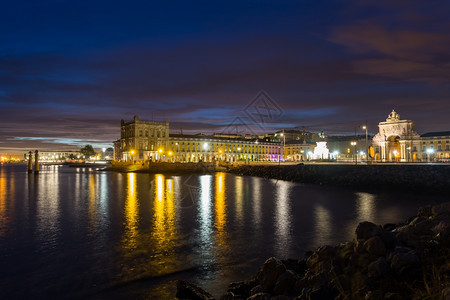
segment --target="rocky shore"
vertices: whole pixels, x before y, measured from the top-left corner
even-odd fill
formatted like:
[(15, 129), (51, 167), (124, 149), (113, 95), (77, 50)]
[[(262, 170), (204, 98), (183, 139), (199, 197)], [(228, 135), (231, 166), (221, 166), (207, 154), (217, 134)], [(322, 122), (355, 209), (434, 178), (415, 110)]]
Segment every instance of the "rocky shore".
[(329, 185), (367, 190), (384, 191), (406, 191), (430, 194), (448, 194), (450, 183), (450, 165), (351, 165), (322, 165), (306, 164), (304, 165), (255, 165), (232, 165), (227, 167), (227, 171), (235, 174), (268, 178), (292, 181), (309, 184)]
[[(242, 282), (230, 283), (227, 293), (220, 297), (221, 300), (242, 299), (306, 300), (325, 299), (450, 299), (450, 201), (433, 207), (421, 207), (416, 215), (403, 223), (380, 226), (369, 222), (362, 222), (357, 227), (352, 241), (333, 246), (327, 245), (306, 253), (304, 258), (283, 260), (273, 257), (266, 260), (254, 277)], [(178, 281), (176, 298), (181, 299), (215, 299), (211, 294), (199, 287), (185, 281)]]

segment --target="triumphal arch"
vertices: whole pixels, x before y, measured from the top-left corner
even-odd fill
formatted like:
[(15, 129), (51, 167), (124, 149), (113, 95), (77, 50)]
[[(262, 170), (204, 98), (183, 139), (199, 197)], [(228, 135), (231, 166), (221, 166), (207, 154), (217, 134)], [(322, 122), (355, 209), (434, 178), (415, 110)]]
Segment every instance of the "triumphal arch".
[(374, 137), (372, 141), (375, 152), (375, 160), (386, 162), (406, 162), (417, 161), (420, 157), (420, 135), (414, 131), (414, 122), (410, 120), (401, 120), (399, 114), (392, 110), (385, 122), (380, 122), (378, 126), (379, 127), (379, 131)]

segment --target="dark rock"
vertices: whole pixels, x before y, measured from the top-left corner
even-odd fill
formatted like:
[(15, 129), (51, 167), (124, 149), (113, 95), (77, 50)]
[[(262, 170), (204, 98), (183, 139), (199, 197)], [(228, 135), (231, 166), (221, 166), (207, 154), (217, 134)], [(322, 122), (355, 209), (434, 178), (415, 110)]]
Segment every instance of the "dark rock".
[(278, 277), (286, 271), (284, 264), (278, 258), (272, 257), (265, 261), (260, 269), (257, 275), (257, 278), (264, 292), (271, 292), (275, 286), (277, 281)]
[(436, 216), (444, 213), (450, 214), (450, 202), (445, 202), (447, 203), (441, 203), (443, 204), (436, 205), (432, 207), (432, 214)]
[(364, 299), (367, 300), (376, 300), (383, 299), (383, 292), (379, 290), (374, 290), (376, 291), (368, 291), (366, 294)]
[(403, 267), (407, 266), (411, 266), (415, 265), (419, 263), (419, 257), (412, 251), (405, 252), (403, 251), (397, 251), (393, 253), (392, 254), (390, 259), (391, 263), (391, 268), (398, 271), (402, 269)]
[(431, 216), (432, 212), (432, 207), (430, 206), (423, 206), (425, 207), (420, 207), (418, 210), (417, 216), (426, 217), (427, 217)]
[(398, 225), (396, 224), (390, 223), (388, 223), (384, 225), (383, 226), (382, 228), (387, 231), (391, 231), (398, 227)]
[(295, 284), (298, 279), (298, 277), (293, 271), (289, 270), (287, 270), (282, 274), (278, 277), (274, 290), (275, 294), (288, 294), (292, 291), (294, 290)]
[(333, 266), (332, 259), (334, 259), (336, 255), (336, 248), (329, 246), (322, 246), (317, 249), (306, 261), (306, 265), (313, 274), (319, 274), (325, 272), (329, 272)]
[(177, 288), (176, 297), (181, 299), (200, 300), (213, 300), (214, 298), (213, 296), (201, 288), (193, 284), (183, 280), (178, 280), (177, 283)]
[(258, 293), (254, 295), (253, 295), (246, 299), (249, 300), (270, 300), (271, 298), (271, 294), (269, 293)]
[(255, 287), (258, 283), (256, 279), (253, 280), (231, 283), (229, 287), (228, 292), (230, 292), (234, 295), (244, 297), (242, 298), (246, 298), (251, 295), (250, 293), (251, 289)]
[(374, 236), (376, 236), (380, 234), (382, 229), (381, 227), (370, 222), (364, 221), (366, 222), (360, 222), (355, 231), (355, 238), (357, 241), (360, 240), (366, 240)]
[(250, 295), (253, 295), (263, 292), (263, 289), (261, 285), (257, 285), (250, 290)]
[(383, 299), (388, 300), (404, 300), (404, 299), (400, 294), (396, 293), (389, 292), (385, 294)]
[(338, 295), (338, 291), (333, 288), (329, 286), (321, 286), (317, 289), (312, 291), (309, 295), (309, 300), (318, 300), (329, 299), (333, 299)]
[(382, 240), (384, 244), (387, 249), (391, 249), (397, 246), (398, 242), (394, 233), (389, 231), (383, 230), (380, 235), (380, 237)]
[(384, 257), (380, 257), (375, 261), (368, 265), (368, 274), (369, 278), (380, 278), (386, 274), (389, 268), (389, 266), (385, 258)]
[(448, 237), (450, 234), (450, 226), (448, 221), (441, 221), (431, 229), (436, 236), (438, 234), (443, 237)]
[(364, 243), (364, 247), (367, 252), (371, 255), (376, 256), (382, 256), (386, 254), (386, 248), (384, 244), (382, 239), (378, 236), (375, 236), (370, 238)]
[(289, 297), (285, 295), (279, 295), (275, 296), (273, 296), (272, 295), (271, 300), (290, 300), (290, 297)]
[(220, 297), (220, 300), (244, 300), (248, 297), (243, 297), (239, 295), (235, 295), (231, 292), (227, 292), (226, 294)]
[(304, 290), (303, 288), (299, 297), (295, 298), (295, 300), (305, 300), (309, 299), (310, 294), (312, 290), (311, 288), (304, 288)]

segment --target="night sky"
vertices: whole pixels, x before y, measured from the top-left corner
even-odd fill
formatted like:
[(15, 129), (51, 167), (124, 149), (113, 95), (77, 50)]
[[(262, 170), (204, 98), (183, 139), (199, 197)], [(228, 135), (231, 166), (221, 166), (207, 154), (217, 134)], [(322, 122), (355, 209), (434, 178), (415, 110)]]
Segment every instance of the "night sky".
[[(198, 133), (229, 132), (235, 124), (252, 131), (271, 131), (296, 127), (315, 132), (322, 130), (329, 135), (363, 133), (359, 126), (367, 121), (370, 133), (377, 133), (377, 125), (394, 109), (405, 119), (414, 120), (417, 133), (450, 130), (450, 0), (363, 1), (268, 1), (124, 1), (4, 0), (0, 10), (0, 152), (35, 149), (48, 150), (77, 149), (88, 143), (97, 148), (112, 146), (112, 142), (120, 137), (120, 119), (131, 120), (136, 113), (142, 120), (170, 121), (172, 133)], [(261, 108), (257, 96), (262, 91), (271, 98), (266, 102), (275, 107), (274, 114), (260, 122), (248, 111)]]

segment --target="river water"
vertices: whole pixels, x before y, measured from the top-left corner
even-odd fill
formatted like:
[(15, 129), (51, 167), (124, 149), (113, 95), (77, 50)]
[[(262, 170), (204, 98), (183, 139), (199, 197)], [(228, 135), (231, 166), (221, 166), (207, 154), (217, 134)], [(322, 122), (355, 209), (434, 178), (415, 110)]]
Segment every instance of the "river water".
[(25, 165), (0, 165), (0, 299), (55, 298), (112, 299), (172, 299), (175, 294), (176, 279), (187, 279), (202, 286), (216, 296), (223, 294), (231, 281), (245, 280), (255, 275), (258, 267), (270, 256), (282, 258), (302, 258), (304, 252), (324, 244), (335, 244), (352, 239), (357, 223), (366, 220), (379, 224), (399, 222), (413, 215), (420, 206), (435, 203), (444, 199), (410, 194), (375, 194), (343, 189), (299, 184), (290, 182), (220, 173), (200, 175), (173, 175), (107, 172), (88, 168), (72, 168), (65, 166), (41, 166), (40, 175), (27, 174)]

